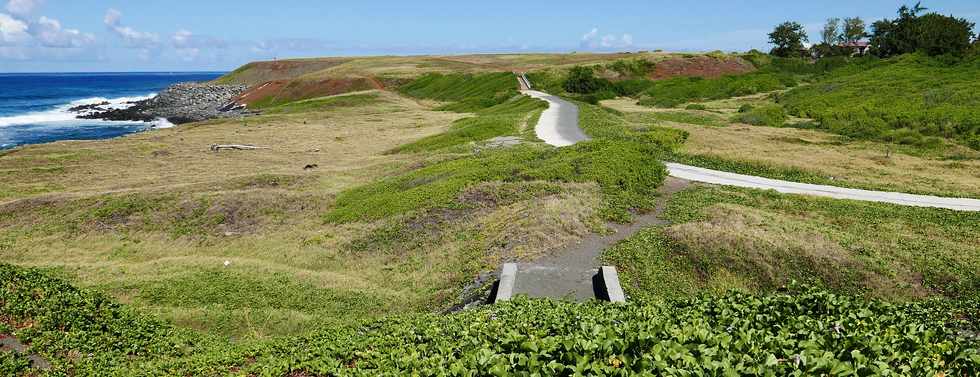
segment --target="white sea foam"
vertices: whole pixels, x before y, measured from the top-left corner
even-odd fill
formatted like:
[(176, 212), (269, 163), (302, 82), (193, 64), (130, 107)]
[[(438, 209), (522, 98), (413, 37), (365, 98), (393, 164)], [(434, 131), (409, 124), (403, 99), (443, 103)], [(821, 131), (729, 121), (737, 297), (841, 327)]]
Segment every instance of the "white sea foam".
[[(34, 124), (61, 123), (79, 121), (78, 116), (92, 111), (77, 113), (70, 111), (71, 108), (80, 106), (107, 103), (106, 105), (100, 106), (101, 111), (112, 109), (125, 109), (132, 106), (131, 102), (134, 102), (151, 98), (156, 94), (150, 94), (145, 96), (131, 97), (122, 97), (109, 99), (101, 97), (94, 97), (73, 101), (67, 104), (59, 106), (51, 110), (23, 114), (3, 117), (0, 117), (0, 127)], [(83, 120), (86, 122), (97, 122), (100, 120)]]

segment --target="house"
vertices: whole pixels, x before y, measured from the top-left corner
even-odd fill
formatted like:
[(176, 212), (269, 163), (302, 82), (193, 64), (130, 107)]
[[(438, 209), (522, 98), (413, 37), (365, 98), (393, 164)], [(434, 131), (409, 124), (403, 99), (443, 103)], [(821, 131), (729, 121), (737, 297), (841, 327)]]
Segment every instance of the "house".
[(850, 42), (845, 42), (837, 46), (850, 49), (854, 51), (851, 56), (861, 56), (865, 55), (869, 52), (870, 48), (870, 43), (866, 41), (852, 41)]

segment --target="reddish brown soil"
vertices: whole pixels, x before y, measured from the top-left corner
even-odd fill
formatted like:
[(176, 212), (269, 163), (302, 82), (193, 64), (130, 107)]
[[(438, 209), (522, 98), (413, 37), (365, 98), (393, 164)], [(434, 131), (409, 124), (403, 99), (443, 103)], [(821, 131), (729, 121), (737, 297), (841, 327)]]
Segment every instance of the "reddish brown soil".
[(309, 81), (303, 80), (292, 81), (278, 80), (267, 82), (253, 87), (239, 97), (235, 102), (240, 104), (251, 105), (261, 102), (266, 103), (271, 99), (273, 104), (319, 97), (335, 95), (357, 91), (376, 89), (384, 89), (384, 84), (374, 78), (355, 77), (353, 78), (314, 80)]
[(656, 67), (650, 78), (656, 80), (683, 76), (692, 77), (715, 78), (727, 75), (740, 74), (747, 73), (755, 70), (754, 66), (746, 60), (735, 57), (725, 58), (721, 59), (707, 56), (696, 56), (688, 58), (674, 58), (655, 63)]

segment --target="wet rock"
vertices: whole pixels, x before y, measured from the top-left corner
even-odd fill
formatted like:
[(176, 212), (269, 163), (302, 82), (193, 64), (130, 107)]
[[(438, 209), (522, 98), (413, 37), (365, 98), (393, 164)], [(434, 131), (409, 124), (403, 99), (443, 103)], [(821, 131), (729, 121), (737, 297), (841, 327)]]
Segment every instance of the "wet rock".
[(205, 83), (180, 83), (169, 87), (154, 98), (133, 103), (131, 107), (123, 109), (104, 109), (105, 104), (85, 105), (71, 110), (79, 114), (79, 118), (88, 119), (99, 119), (115, 121), (138, 121), (149, 122), (163, 117), (173, 124), (180, 124), (194, 122), (223, 117), (232, 117), (244, 115), (247, 111), (244, 106), (236, 104), (234, 100), (249, 88), (245, 85), (221, 85)]

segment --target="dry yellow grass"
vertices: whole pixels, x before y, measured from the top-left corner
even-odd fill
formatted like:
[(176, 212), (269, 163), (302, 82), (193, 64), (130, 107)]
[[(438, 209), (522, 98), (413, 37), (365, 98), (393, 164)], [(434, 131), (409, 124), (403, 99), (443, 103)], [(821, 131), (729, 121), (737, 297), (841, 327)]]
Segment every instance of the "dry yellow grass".
[[(418, 229), (402, 227), (412, 219), (387, 219), (373, 223), (336, 224), (323, 221), (336, 193), (427, 162), (453, 156), (384, 153), (396, 147), (445, 130), (455, 120), (468, 115), (430, 110), (431, 106), (387, 92), (368, 92), (379, 99), (367, 105), (204, 122), (101, 141), (73, 141), (23, 147), (0, 156), (0, 250), (6, 263), (56, 269), (79, 285), (109, 293), (124, 302), (192, 329), (238, 337), (261, 337), (301, 333), (315, 324), (357, 320), (391, 313), (440, 310), (457, 298), (454, 294), (479, 271), (493, 268), (501, 259), (530, 258), (578, 238), (594, 226), (599, 189), (591, 185), (568, 185), (558, 194), (530, 198), (442, 219)], [(208, 145), (219, 143), (253, 144), (271, 149), (212, 152)], [(393, 239), (385, 238), (392, 226), (401, 234)]]

